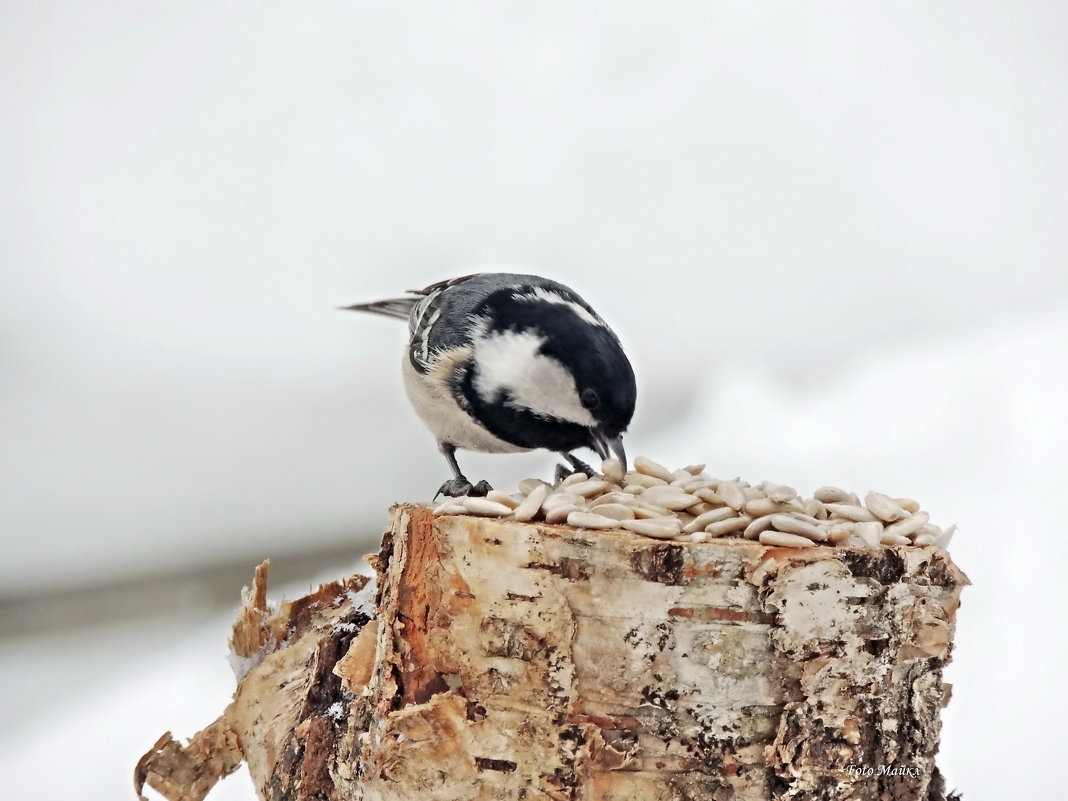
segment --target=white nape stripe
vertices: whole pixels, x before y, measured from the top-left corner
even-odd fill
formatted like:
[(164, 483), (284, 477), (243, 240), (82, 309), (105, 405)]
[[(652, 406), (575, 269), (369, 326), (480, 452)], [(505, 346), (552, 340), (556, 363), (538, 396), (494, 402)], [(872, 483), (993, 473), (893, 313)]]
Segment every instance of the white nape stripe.
[(572, 375), (560, 362), (538, 351), (545, 340), (530, 331), (503, 331), (476, 338), (473, 344), (473, 359), (476, 371), (474, 386), (481, 398), (487, 402), (493, 402), (502, 390), (509, 395), (509, 404), (515, 408), (523, 409), (545, 418), (553, 418), (585, 426), (596, 426), (596, 420), (582, 404)]
[(590, 324), (607, 328), (605, 322), (580, 304), (574, 302), (551, 290), (541, 287), (534, 288), (515, 293), (513, 297), (517, 300), (539, 300), (568, 307), (581, 319)]

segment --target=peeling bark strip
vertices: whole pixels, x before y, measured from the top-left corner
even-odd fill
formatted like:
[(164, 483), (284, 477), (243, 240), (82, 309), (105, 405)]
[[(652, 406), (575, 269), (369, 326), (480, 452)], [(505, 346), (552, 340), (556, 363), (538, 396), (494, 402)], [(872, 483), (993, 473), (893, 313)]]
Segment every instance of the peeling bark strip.
[[(331, 769), (336, 748), (337, 728), (344, 725), (344, 715), (332, 716), (329, 706), (339, 701), (346, 705), (354, 696), (343, 688), (344, 673), (334, 673), (339, 656), (361, 653), (355, 645), (363, 633), (373, 638), (375, 625), (367, 625), (369, 618), (358, 609), (356, 593), (368, 585), (368, 577), (357, 575), (323, 585), (315, 592), (272, 609), (266, 601), (268, 562), (257, 567), (252, 590), (247, 589), (230, 638), (238, 684), (233, 700), (220, 717), (183, 747), (166, 732), (136, 765), (134, 781), (139, 797), (146, 784), (173, 801), (201, 801), (218, 781), (246, 761), (262, 799), (327, 799), (332, 789)], [(350, 670), (364, 676), (370, 671), (350, 660)]]
[[(352, 606), (332, 606), (321, 588), (318, 612), (279, 640), (272, 619), (244, 613), (245, 625), (261, 626), (260, 649), (275, 649), (242, 681), (233, 704), (216, 724), (234, 735), (263, 798), (371, 801), (486, 801), (532, 799), (560, 801), (681, 801), (747, 799), (944, 801), (944, 787), (935, 764), (941, 707), (949, 696), (940, 673), (949, 656), (960, 590), (967, 580), (940, 548), (910, 547), (874, 550), (776, 548), (743, 539), (671, 544), (630, 534), (461, 516), (435, 517), (424, 507), (394, 507), (387, 545), (374, 561), (379, 574), (377, 618), (348, 643), (338, 639), (330, 616), (352, 615)], [(152, 780), (166, 774), (160, 758), (148, 754), (149, 781), (172, 799), (199, 799)], [(253, 592), (248, 606), (265, 610), (265, 599)]]

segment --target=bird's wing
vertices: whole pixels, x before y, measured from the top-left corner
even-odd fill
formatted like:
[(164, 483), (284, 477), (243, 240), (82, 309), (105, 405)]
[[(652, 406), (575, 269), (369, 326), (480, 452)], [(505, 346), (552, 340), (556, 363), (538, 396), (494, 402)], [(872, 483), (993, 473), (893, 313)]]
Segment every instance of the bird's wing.
[(439, 291), (459, 284), (484, 274), (475, 273), (459, 277), (443, 280), (430, 285), (420, 290), (407, 290), (410, 294), (427, 296)]

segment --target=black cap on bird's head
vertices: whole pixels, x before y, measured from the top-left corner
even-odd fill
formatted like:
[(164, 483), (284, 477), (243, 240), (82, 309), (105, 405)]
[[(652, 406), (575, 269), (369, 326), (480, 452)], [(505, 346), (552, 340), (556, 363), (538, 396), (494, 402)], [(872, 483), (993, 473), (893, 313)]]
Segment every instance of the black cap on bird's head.
[(560, 284), (516, 290), (512, 289), (491, 294), (480, 310), (483, 323), (473, 345), (472, 367), (463, 392), (477, 409), (479, 418), (498, 437), (521, 446), (566, 452), (586, 446), (607, 459), (610, 450), (626, 465), (621, 438), (631, 420), (637, 399), (634, 372), (615, 334), (577, 294)]
[(585, 443), (603, 459), (608, 458), (610, 449), (626, 467), (626, 459), (620, 436), (627, 430), (634, 412), (636, 400), (636, 383), (632, 367), (615, 335), (608, 328), (589, 328), (572, 348), (550, 340), (541, 351), (564, 364), (575, 379), (581, 403), (597, 423), (590, 427), (589, 441)]

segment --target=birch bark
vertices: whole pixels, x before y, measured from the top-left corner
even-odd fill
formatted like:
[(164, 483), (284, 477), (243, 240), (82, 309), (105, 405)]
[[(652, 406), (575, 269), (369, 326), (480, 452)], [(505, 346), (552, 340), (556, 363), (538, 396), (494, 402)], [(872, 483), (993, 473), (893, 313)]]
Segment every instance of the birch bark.
[(461, 516), (435, 517), (424, 507), (398, 506), (374, 563), (379, 577), (374, 621), (359, 609), (360, 576), (325, 586), (316, 594), (272, 613), (266, 606), (266, 572), (258, 578), (235, 627), (233, 646), (248, 668), (230, 708), (184, 749), (166, 735), (142, 761), (137, 776), (175, 801), (199, 801), (215, 779), (246, 759), (262, 798), (371, 801), (545, 799), (557, 801), (817, 799), (942, 800), (946, 790), (935, 763), (942, 707), (949, 699), (941, 668), (948, 661), (960, 591), (967, 580), (940, 548), (775, 548), (735, 538), (699, 543), (667, 542), (624, 533)]

